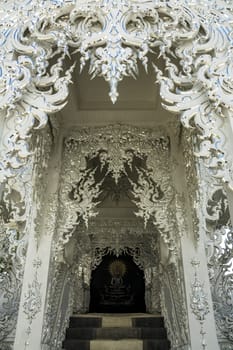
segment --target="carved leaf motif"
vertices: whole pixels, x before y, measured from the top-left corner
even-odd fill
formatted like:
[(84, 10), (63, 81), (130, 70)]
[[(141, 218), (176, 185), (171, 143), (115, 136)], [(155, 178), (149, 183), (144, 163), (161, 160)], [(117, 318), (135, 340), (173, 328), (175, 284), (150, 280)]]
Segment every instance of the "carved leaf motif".
[(23, 305), (23, 309), (25, 314), (27, 318), (30, 322), (30, 324), (34, 318), (35, 320), (36, 315), (40, 312), (42, 304), (41, 295), (41, 283), (39, 283), (37, 278), (37, 274), (36, 273), (34, 279), (32, 283), (28, 285), (28, 290), (26, 294), (25, 295), (25, 301)]
[(200, 265), (199, 261), (192, 260), (192, 264), (195, 269), (194, 280), (192, 283), (191, 288), (190, 304), (192, 311), (198, 320), (202, 322), (205, 320), (206, 316), (210, 311), (209, 310), (209, 305), (208, 301), (207, 296), (204, 290), (204, 283), (200, 283), (202, 282), (198, 279), (197, 271), (197, 267)]

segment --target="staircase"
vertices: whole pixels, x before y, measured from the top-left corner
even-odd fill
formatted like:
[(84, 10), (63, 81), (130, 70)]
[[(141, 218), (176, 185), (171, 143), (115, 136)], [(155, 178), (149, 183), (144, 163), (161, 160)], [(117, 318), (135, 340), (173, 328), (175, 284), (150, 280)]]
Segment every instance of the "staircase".
[(71, 316), (69, 327), (66, 334), (66, 338), (63, 344), (63, 349), (68, 350), (169, 350), (170, 346), (164, 326), (163, 318), (159, 316), (144, 314), (88, 314), (88, 315)]

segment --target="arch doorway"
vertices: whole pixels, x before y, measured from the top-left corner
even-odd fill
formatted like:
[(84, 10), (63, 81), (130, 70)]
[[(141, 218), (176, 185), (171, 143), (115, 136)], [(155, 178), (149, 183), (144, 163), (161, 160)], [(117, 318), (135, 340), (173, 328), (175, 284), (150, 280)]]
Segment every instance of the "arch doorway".
[(145, 300), (145, 289), (144, 274), (142, 270), (134, 263), (133, 258), (129, 255), (121, 255), (117, 257), (108, 253), (103, 259), (100, 265), (96, 269), (92, 271), (90, 291), (90, 312), (107, 313), (129, 313), (144, 312), (146, 311)]

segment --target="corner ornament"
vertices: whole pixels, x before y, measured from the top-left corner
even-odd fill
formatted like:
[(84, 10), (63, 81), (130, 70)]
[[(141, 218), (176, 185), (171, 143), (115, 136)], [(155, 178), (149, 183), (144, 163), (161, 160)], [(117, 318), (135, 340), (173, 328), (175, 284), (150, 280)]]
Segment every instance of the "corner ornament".
[(201, 339), (201, 345), (203, 350), (207, 348), (205, 337), (206, 332), (204, 330), (204, 324), (206, 317), (206, 315), (210, 312), (209, 310), (209, 306), (207, 298), (207, 296), (204, 291), (204, 284), (199, 281), (198, 277), (198, 273), (197, 271), (199, 267), (200, 263), (201, 262), (193, 259), (191, 263), (195, 271), (194, 274), (194, 280), (191, 287), (191, 291), (190, 304), (192, 311), (196, 318), (200, 323), (201, 327), (200, 331)]

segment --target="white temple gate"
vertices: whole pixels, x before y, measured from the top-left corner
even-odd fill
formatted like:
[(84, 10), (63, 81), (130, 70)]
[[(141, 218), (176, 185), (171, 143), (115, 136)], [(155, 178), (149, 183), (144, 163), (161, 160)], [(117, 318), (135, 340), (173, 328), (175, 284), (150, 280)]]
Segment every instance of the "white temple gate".
[[(229, 350), (233, 348), (232, 327), (233, 284), (232, 279), (233, 237), (231, 223), (233, 213), (232, 140), (232, 63), (233, 8), (229, 1), (183, 1), (83, 0), (12, 1), (6, 0), (1, 11), (0, 59), (0, 155), (1, 203), (0, 270), (0, 339), (2, 350), (61, 349), (69, 319), (75, 309), (87, 312), (87, 296), (92, 266), (97, 258), (101, 259), (106, 248), (116, 254), (128, 249), (144, 270), (147, 308), (150, 313), (159, 308), (164, 318), (172, 349), (218, 349)], [(109, 198), (125, 176), (127, 185), (122, 191), (130, 194), (125, 218), (119, 205), (115, 219), (108, 210), (103, 193)], [(115, 227), (108, 246), (103, 244), (111, 226)], [(109, 84), (109, 101), (104, 97), (105, 87), (99, 76)], [(155, 281), (159, 281), (160, 299), (155, 296)], [(132, 82), (128, 77), (137, 77), (138, 81)], [(88, 74), (96, 79), (89, 83)], [(159, 88), (154, 86), (152, 81), (157, 81)], [(117, 225), (122, 228), (116, 235)], [(83, 294), (77, 294), (77, 287)]]

